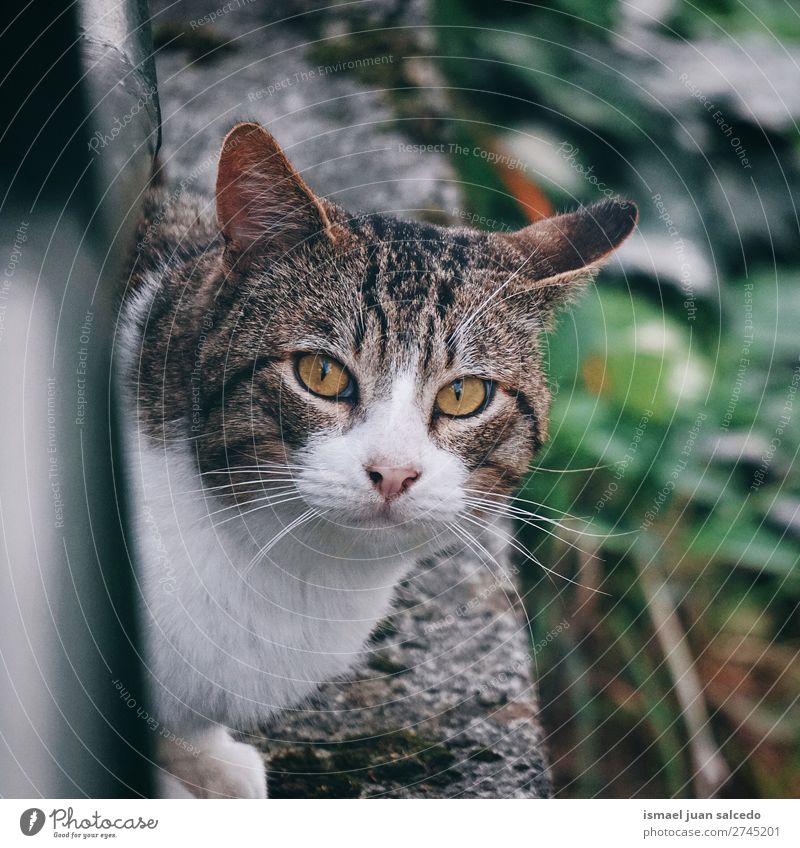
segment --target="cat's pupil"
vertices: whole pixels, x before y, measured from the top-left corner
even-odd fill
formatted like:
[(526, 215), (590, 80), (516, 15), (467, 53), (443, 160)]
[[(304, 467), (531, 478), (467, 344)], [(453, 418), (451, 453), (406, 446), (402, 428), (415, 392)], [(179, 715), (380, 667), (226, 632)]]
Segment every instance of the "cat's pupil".
[(328, 375), (330, 371), (331, 366), (329, 360), (322, 358), (320, 368), (320, 381), (324, 382)]
[(460, 403), (462, 395), (463, 387), (463, 379), (456, 379), (452, 384), (452, 388), (457, 402)]

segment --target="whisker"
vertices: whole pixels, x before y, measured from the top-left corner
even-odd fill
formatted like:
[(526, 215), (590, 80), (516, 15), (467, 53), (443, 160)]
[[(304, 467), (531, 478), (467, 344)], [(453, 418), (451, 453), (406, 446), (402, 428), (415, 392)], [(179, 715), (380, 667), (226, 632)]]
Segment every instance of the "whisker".
[(558, 514), (565, 518), (580, 521), (585, 521), (587, 520), (563, 511), (549, 505), (540, 503), (535, 501), (517, 496), (508, 496), (490, 492), (464, 487), (464, 491), (490, 498), (494, 498), (503, 499), (496, 502), (501, 503), (506, 503), (511, 500), (529, 504)]
[(293, 495), (274, 502), (265, 500), (261, 502), (256, 499), (243, 505), (249, 505), (257, 502), (257, 506), (242, 512), (233, 515), (214, 523), (214, 527), (218, 527), (227, 522), (238, 518), (242, 518), (247, 515), (257, 511), (269, 508), (273, 508), (280, 505), (300, 500), (304, 500), (301, 495)]
[[(178, 495), (185, 495), (203, 493), (211, 495), (217, 494), (223, 490), (228, 489), (235, 489), (251, 485), (255, 486), (263, 483), (273, 487), (276, 484), (293, 485), (297, 482), (291, 478), (272, 478), (267, 480), (259, 479), (255, 479), (240, 481), (234, 483), (222, 484), (214, 486), (205, 486), (197, 489), (177, 491), (168, 493), (159, 497), (164, 497)], [(273, 491), (275, 490), (261, 485), (261, 491)]]
[(201, 472), (201, 476), (210, 475), (226, 475), (244, 473), (252, 473), (256, 472), (269, 473), (288, 472), (295, 469), (302, 470), (301, 466), (289, 466), (274, 464), (276, 465), (246, 466), (232, 467), (230, 468), (209, 470)]
[(301, 525), (306, 522), (321, 514), (319, 510), (313, 507), (308, 510), (297, 517), (272, 538), (266, 545), (261, 548), (242, 573), (246, 576), (255, 564), (267, 554), (271, 548), (288, 534)]
[[(533, 520), (538, 516), (525, 517), (525, 516), (491, 510), (479, 505), (474, 505), (474, 508), (487, 513), (512, 519), (517, 520), (528, 526), (532, 527), (538, 531), (544, 533), (571, 548), (590, 558), (597, 558), (597, 554), (583, 549), (578, 545), (563, 537), (548, 528), (537, 525)], [(580, 531), (571, 531), (573, 532), (580, 533)], [(591, 535), (589, 534), (580, 534), (583, 535)]]
[[(496, 514), (504, 514), (508, 516), (529, 517), (558, 527), (566, 532), (588, 537), (605, 538), (615, 538), (639, 533), (639, 530), (599, 533), (593, 533), (564, 525), (553, 519), (507, 503), (501, 503), (497, 501), (466, 497), (464, 501), (476, 504), (483, 503), (487, 512), (489, 506), (493, 507)], [(568, 516), (572, 520), (582, 522), (587, 526), (591, 526), (590, 520), (574, 516)], [(507, 512), (499, 512), (503, 509)]]
[(547, 527), (543, 527), (533, 522), (538, 520), (556, 525), (567, 533), (571, 533), (583, 537), (593, 537), (606, 539), (638, 532), (639, 531), (627, 531), (616, 534), (612, 533), (591, 533), (582, 530), (563, 526), (551, 520), (533, 513), (519, 510), (511, 511), (504, 511), (492, 503), (490, 508), (478, 502), (474, 499), (465, 498), (466, 503), (483, 512), (517, 520), (526, 525), (548, 535), (589, 558), (598, 558), (598, 554), (592, 551), (585, 550), (580, 546), (560, 535)]
[(263, 497), (255, 497), (245, 501), (226, 505), (212, 512), (206, 512), (198, 521), (202, 521), (221, 513), (235, 509), (241, 509), (255, 503), (269, 503), (277, 498), (281, 498), (292, 492), (296, 492), (295, 487), (285, 487), (280, 490), (268, 493), (261, 489), (255, 490), (256, 493), (260, 493)]
[[(524, 611), (526, 607), (517, 587), (513, 580), (505, 571), (502, 565), (498, 562), (496, 557), (481, 544), (479, 540), (462, 527), (457, 527), (450, 523), (447, 525), (458, 538), (459, 532), (464, 535), (468, 545), (474, 552), (478, 553), (478, 557), (485, 566), (497, 583), (498, 580), (489, 568), (473, 545), (478, 546), (498, 568), (503, 576), (507, 578), (509, 584), (519, 604), (519, 608)], [(533, 642), (533, 634), (531, 626), (531, 621), (526, 612), (526, 626), (532, 642)], [(504, 587), (500, 586), (504, 595), (512, 608), (513, 604)], [(471, 540), (473, 544), (468, 541)]]
[[(240, 495), (261, 494), (267, 498), (278, 497), (286, 494), (290, 492), (298, 492), (296, 486), (289, 484), (278, 487), (267, 489), (260, 487), (249, 489), (237, 489), (232, 492), (224, 493), (216, 496), (221, 497), (226, 496), (233, 497)], [(233, 507), (237, 504), (230, 504), (223, 508)]]
[[(582, 535), (601, 535), (599, 534), (591, 534), (581, 530), (564, 525), (554, 519), (534, 513), (509, 504), (499, 504), (495, 501), (466, 497), (464, 502), (468, 502), (478, 505), (482, 505), (488, 511), (492, 511), (509, 516), (515, 515), (529, 517), (558, 527), (566, 531)], [(590, 526), (590, 522), (583, 519), (575, 518), (572, 520), (581, 521)], [(608, 534), (601, 534), (605, 537)]]
[(599, 465), (581, 468), (559, 469), (549, 468), (538, 466), (529, 466), (529, 470), (533, 471), (560, 474), (573, 473), (580, 473), (591, 472), (615, 467), (616, 463), (609, 463), (607, 464)]
[(222, 434), (224, 430), (220, 428), (216, 430), (199, 433), (192, 433), (191, 435), (171, 436), (172, 435), (163, 436), (148, 434), (147, 438), (160, 444), (165, 445), (185, 443), (196, 441), (200, 439)]
[(498, 533), (491, 525), (482, 523), (466, 515), (462, 514), (462, 518), (467, 521), (482, 529), (491, 531), (502, 538), (510, 545), (527, 559), (529, 559), (545, 571), (585, 590), (607, 595), (609, 594), (601, 590), (586, 586), (570, 578), (544, 566), (532, 553), (517, 543), (514, 539)]
[[(590, 559), (599, 559), (599, 555), (592, 551), (585, 551), (582, 547), (559, 535), (554, 531), (547, 527), (542, 527), (535, 523), (531, 520), (518, 515), (506, 515), (502, 517), (514, 519), (539, 532), (558, 540), (561, 544), (566, 546), (574, 551), (577, 551)], [(497, 515), (503, 515), (503, 513), (493, 513)]]
[(230, 469), (253, 468), (258, 468), (279, 467), (283, 468), (290, 467), (297, 467), (299, 468), (306, 467), (298, 463), (278, 462), (270, 460), (261, 460), (251, 464), (237, 463), (225, 466), (225, 470)]
[[(255, 464), (263, 465), (268, 464), (299, 468), (305, 468), (318, 471), (325, 470), (306, 464), (292, 463), (287, 461), (280, 463), (276, 463), (271, 460), (265, 460), (255, 455), (240, 451), (232, 451), (226, 455), (229, 457), (241, 457), (244, 459), (252, 460)], [(241, 467), (237, 461), (237, 467)]]

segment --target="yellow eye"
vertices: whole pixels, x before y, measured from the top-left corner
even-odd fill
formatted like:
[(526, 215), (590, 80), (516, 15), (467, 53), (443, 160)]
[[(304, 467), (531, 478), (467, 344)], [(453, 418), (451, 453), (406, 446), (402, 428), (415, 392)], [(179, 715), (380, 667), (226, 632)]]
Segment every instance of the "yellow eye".
[(296, 363), (296, 373), (301, 383), (313, 393), (325, 398), (336, 399), (346, 399), (352, 396), (355, 388), (353, 379), (345, 367), (335, 360), (322, 354), (304, 354), (299, 357)]
[(439, 391), (436, 398), (436, 407), (441, 413), (453, 417), (464, 417), (480, 411), (488, 402), (492, 385), (489, 381), (476, 377), (469, 376), (457, 379)]

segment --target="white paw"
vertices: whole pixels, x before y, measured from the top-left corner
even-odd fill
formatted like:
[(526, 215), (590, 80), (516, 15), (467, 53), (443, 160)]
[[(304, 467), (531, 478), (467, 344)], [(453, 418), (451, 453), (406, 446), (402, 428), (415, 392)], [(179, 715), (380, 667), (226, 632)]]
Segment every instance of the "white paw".
[(163, 799), (179, 799), (196, 798), (184, 785), (180, 780), (171, 774), (163, 771), (157, 775), (157, 797)]
[(192, 738), (192, 752), (170, 743), (163, 745), (160, 752), (160, 762), (163, 772), (159, 777), (160, 797), (235, 798), (267, 798), (265, 765), (261, 754), (252, 746), (234, 740), (225, 728), (216, 727)]

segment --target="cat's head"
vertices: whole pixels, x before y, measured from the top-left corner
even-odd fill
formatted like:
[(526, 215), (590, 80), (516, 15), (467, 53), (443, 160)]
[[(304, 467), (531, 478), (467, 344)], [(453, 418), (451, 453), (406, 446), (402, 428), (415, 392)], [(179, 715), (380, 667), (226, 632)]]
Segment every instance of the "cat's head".
[(439, 532), (489, 493), (512, 493), (546, 437), (549, 395), (542, 364), (541, 338), (560, 306), (573, 299), (636, 224), (635, 205), (612, 199), (505, 234), (406, 222), (382, 215), (352, 217), (330, 202), (314, 195), (269, 133), (255, 123), (237, 124), (223, 143), (217, 181), (217, 215), (226, 245), (215, 307), (227, 314), (214, 345), (204, 347), (204, 368), (215, 403), (208, 410), (206, 440), (201, 462), (205, 469), (232, 468), (232, 482), (259, 479), (258, 487), (300, 498), (294, 508), (326, 515), (323, 520), (409, 541)]

